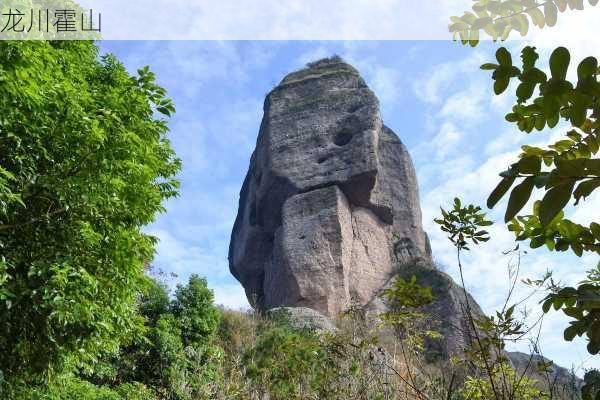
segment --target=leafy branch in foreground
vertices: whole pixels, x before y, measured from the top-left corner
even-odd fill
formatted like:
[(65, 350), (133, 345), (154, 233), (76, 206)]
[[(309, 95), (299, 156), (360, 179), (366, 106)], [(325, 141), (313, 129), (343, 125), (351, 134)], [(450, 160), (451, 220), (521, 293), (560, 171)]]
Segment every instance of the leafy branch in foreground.
[(441, 226), (440, 229), (449, 234), (448, 238), (458, 250), (469, 250), (468, 241), (472, 241), (475, 244), (488, 241), (489, 237), (488, 232), (479, 228), (492, 225), (492, 221), (486, 220), (485, 215), (478, 206), (470, 205), (463, 208), (460, 199), (455, 197), (452, 210), (447, 211), (441, 208), (442, 218), (433, 220)]
[[(562, 46), (554, 50), (550, 58), (550, 77), (534, 65), (539, 57), (534, 47), (525, 47), (522, 52), (522, 68), (513, 66), (510, 53), (502, 47), (495, 53), (499, 64), (483, 64), (482, 69), (493, 70), (494, 88), (496, 94), (504, 93), (512, 78), (518, 78), (520, 83), (516, 91), (517, 102), (506, 116), (507, 121), (515, 123), (520, 130), (529, 133), (536, 129), (554, 128), (562, 118), (571, 125), (564, 138), (544, 148), (524, 145), (518, 161), (500, 174), (503, 178), (488, 199), (487, 205), (492, 209), (516, 182), (520, 181), (511, 192), (505, 216), (505, 222), (510, 222), (523, 208), (536, 188), (545, 190), (544, 198), (534, 208), (533, 216), (520, 218), (510, 226), (520, 240), (529, 238), (533, 248), (545, 244), (552, 250), (564, 251), (570, 247), (579, 257), (584, 250), (600, 254), (600, 224), (593, 222), (587, 227), (566, 220), (561, 212), (573, 197), (575, 206), (592, 194), (600, 185), (600, 159), (594, 157), (600, 149), (600, 90), (598, 62), (594, 57), (585, 58), (577, 67), (578, 82), (571, 82), (566, 78), (570, 62), (570, 52)], [(539, 94), (531, 100), (537, 88)]]
[(542, 300), (542, 308), (545, 313), (549, 312), (553, 307), (556, 310), (562, 310), (565, 315), (573, 319), (565, 330), (563, 334), (565, 341), (572, 341), (576, 336), (581, 337), (585, 335), (588, 339), (587, 349), (590, 354), (598, 354), (600, 350), (600, 262), (597, 267), (587, 272), (587, 278), (579, 283), (578, 287), (561, 287), (554, 282), (549, 275), (538, 281), (528, 281), (529, 284), (541, 287), (545, 286), (550, 293)]
[[(522, 36), (526, 36), (531, 24), (540, 28), (555, 26), (559, 13), (568, 10), (584, 10), (584, 0), (548, 0), (544, 1), (530, 0), (475, 0), (471, 11), (464, 12), (462, 16), (450, 16), (451, 23), (449, 29), (455, 40), (459, 38), (464, 45), (468, 43), (472, 46), (476, 46), (480, 37), (480, 31), (483, 31), (495, 41), (499, 39), (506, 40), (512, 31), (517, 31)], [(596, 6), (600, 0), (587, 0), (591, 6)]]
[[(484, 64), (481, 69), (493, 71), (494, 92), (499, 95), (506, 90), (514, 77), (520, 82), (516, 90), (516, 103), (506, 117), (506, 121), (516, 124), (519, 130), (528, 133), (556, 127), (561, 119), (570, 124), (563, 138), (544, 148), (532, 146), (523, 146), (518, 160), (499, 176), (503, 178), (488, 198), (487, 205), (492, 209), (512, 187), (505, 214), (505, 220), (518, 241), (529, 241), (530, 247), (537, 248), (545, 245), (551, 251), (571, 251), (580, 257), (586, 252), (600, 255), (600, 224), (596, 221), (588, 221), (585, 226), (565, 218), (565, 209), (571, 200), (576, 207), (600, 188), (600, 161), (597, 157), (600, 147), (600, 89), (598, 60), (594, 57), (586, 57), (577, 65), (577, 81), (568, 81), (567, 76), (571, 59), (569, 51), (563, 47), (555, 48), (549, 59), (550, 76), (535, 65), (539, 57), (534, 47), (525, 47), (521, 53), (522, 67), (513, 66), (511, 53), (503, 47), (496, 52), (497, 63)], [(588, 342), (588, 351), (593, 354), (600, 353), (600, 273), (590, 273), (587, 280), (576, 287), (557, 288), (552, 285), (543, 305), (543, 311), (548, 312), (552, 306), (557, 310), (561, 308), (566, 315), (574, 319), (564, 333), (565, 340), (570, 341), (576, 336), (586, 335)], [(518, 215), (533, 194), (535, 188), (545, 191), (542, 200), (534, 202), (532, 215)]]

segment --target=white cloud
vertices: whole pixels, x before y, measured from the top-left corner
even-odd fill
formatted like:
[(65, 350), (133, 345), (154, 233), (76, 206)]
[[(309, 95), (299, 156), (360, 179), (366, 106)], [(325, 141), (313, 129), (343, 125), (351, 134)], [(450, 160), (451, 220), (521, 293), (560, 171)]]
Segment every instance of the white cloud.
[(457, 61), (453, 61), (433, 66), (426, 71), (419, 79), (415, 80), (413, 87), (413, 91), (417, 97), (426, 103), (433, 104), (438, 104), (442, 99), (442, 94), (449, 88), (459, 82), (468, 82), (473, 75), (473, 71), (477, 71), (479, 67), (485, 60), (484, 54), (478, 51), (474, 50), (469, 57)]
[(229, 309), (238, 310), (247, 310), (251, 308), (246, 298), (245, 292), (241, 285), (232, 285), (226, 284), (224, 285), (213, 285), (211, 288), (213, 291), (215, 298), (215, 304), (221, 305)]
[(455, 152), (457, 146), (462, 139), (464, 139), (464, 133), (458, 130), (456, 126), (451, 122), (444, 122), (435, 137), (432, 139), (431, 144), (435, 149), (435, 157), (441, 162), (449, 155)]
[(397, 69), (380, 66), (378, 66), (367, 72), (370, 76), (369, 82), (372, 89), (377, 95), (384, 107), (392, 106), (399, 98), (401, 91), (401, 79), (399, 70)]
[(526, 137), (519, 131), (515, 128), (508, 128), (507, 130), (495, 137), (488, 143), (486, 145), (484, 150), (486, 155), (489, 156), (500, 153), (506, 151), (510, 149), (515, 149), (517, 145), (523, 142)]
[(465, 90), (457, 92), (446, 98), (439, 115), (442, 117), (456, 119), (471, 123), (483, 120), (488, 114), (484, 108), (484, 101), (492, 98), (489, 94), (488, 88), (480, 84), (472, 84)]
[(195, 273), (202, 276), (206, 276), (218, 278), (223, 278), (229, 275), (227, 261), (223, 259), (222, 255), (218, 247), (194, 245), (190, 238), (181, 238), (177, 237), (171, 232), (164, 230), (154, 229), (148, 231), (148, 233), (159, 238), (159, 242), (156, 251), (156, 257), (153, 263), (155, 267), (173, 272), (179, 275), (183, 278), (191, 273)]

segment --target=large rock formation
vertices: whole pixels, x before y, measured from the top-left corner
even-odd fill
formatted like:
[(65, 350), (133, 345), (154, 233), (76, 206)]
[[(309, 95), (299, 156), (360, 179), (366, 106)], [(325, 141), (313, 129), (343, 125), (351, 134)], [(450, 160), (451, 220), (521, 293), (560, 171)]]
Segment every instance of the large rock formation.
[(229, 256), (231, 272), (242, 283), (251, 302), (265, 309), (283, 305), (305, 306), (333, 316), (347, 307), (352, 299), (362, 303), (368, 302), (393, 274), (392, 246), (395, 234), (401, 242), (404, 261), (431, 257), (426, 236), (421, 226), (421, 214), (415, 172), (405, 147), (395, 134), (382, 123), (377, 99), (354, 68), (336, 59), (328, 59), (312, 64), (309, 68), (290, 74), (266, 97), (262, 124), (256, 146), (240, 196), (240, 207), (233, 231)]
[(411, 158), (402, 142), (382, 121), (377, 98), (354, 68), (337, 58), (319, 61), (287, 76), (267, 96), (259, 136), (240, 195), (239, 209), (232, 235), (229, 254), (230, 271), (243, 284), (250, 303), (263, 310), (281, 306), (307, 307), (332, 318), (354, 302), (377, 310), (385, 307), (376, 296), (396, 275), (416, 272), (426, 282), (433, 281), (439, 284), (434, 288), (439, 300), (431, 308), (442, 318), (440, 330), (447, 335), (441, 351), (453, 353), (463, 347), (467, 339), (461, 332), (465, 322), (458, 298), (460, 292), (451, 279), (431, 266), (431, 253), (426, 235), (422, 228), (417, 181)]
[[(257, 308), (271, 313), (286, 312), (299, 325), (328, 330), (334, 329), (327, 317), (334, 317), (349, 306), (358, 303), (370, 312), (386, 311), (386, 305), (377, 295), (392, 283), (395, 276), (416, 277), (420, 284), (432, 287), (435, 301), (425, 308), (429, 318), (426, 324), (442, 333), (444, 339), (429, 346), (430, 354), (444, 359), (464, 351), (472, 340), (465, 312), (464, 292), (452, 279), (433, 265), (427, 236), (422, 228), (417, 181), (411, 158), (399, 138), (382, 122), (377, 99), (356, 70), (337, 57), (312, 63), (306, 68), (288, 75), (267, 96), (264, 106), (264, 115), (256, 145), (240, 195), (239, 210), (232, 234), (229, 252), (230, 270), (245, 288), (248, 299)], [(474, 299), (468, 296), (472, 312), (477, 316), (482, 313)], [(519, 353), (508, 353), (517, 367), (523, 367)]]
[(367, 303), (394, 273), (392, 251), (395, 234), (402, 243), (404, 261), (431, 257), (426, 236), (422, 229), (416, 178), (410, 157), (398, 137), (382, 123), (377, 99), (354, 68), (336, 59), (327, 59), (313, 64), (308, 68), (288, 75), (266, 98), (263, 119), (257, 143), (241, 193), (239, 210), (232, 236), (229, 258), (231, 271), (243, 285), (251, 302), (264, 309), (282, 305), (294, 305), (310, 307), (328, 315), (334, 315), (345, 308), (353, 298), (362, 303)]

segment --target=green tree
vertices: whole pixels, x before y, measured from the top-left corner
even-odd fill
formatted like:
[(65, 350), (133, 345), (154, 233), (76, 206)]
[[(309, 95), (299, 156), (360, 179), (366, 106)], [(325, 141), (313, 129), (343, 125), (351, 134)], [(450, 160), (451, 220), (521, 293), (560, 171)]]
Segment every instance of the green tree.
[(218, 309), (213, 304), (214, 297), (212, 292), (207, 286), (206, 280), (196, 275), (192, 275), (189, 279), (188, 284), (184, 286), (180, 285), (176, 288), (175, 298), (172, 304), (172, 309), (173, 313), (178, 320), (181, 326), (183, 340), (185, 345), (191, 345), (195, 344), (199, 345), (206, 344), (208, 339), (210, 339), (219, 326), (220, 316)]
[[(332, 387), (332, 377), (337, 375), (336, 369), (341, 364), (335, 362), (335, 358), (328, 352), (328, 348), (323, 338), (311, 331), (294, 329), (282, 322), (261, 333), (255, 344), (244, 353), (244, 363), (247, 367), (247, 376), (267, 393), (271, 394), (274, 399), (303, 399), (310, 394), (316, 397), (315, 393), (324, 394)], [(324, 395), (318, 398), (326, 398)]]
[[(223, 351), (213, 343), (219, 324), (220, 313), (214, 304), (212, 291), (206, 286), (206, 281), (193, 274), (186, 285), (179, 285), (176, 292), (178, 296), (171, 301), (165, 284), (151, 278), (139, 296), (138, 302), (140, 315), (144, 320), (144, 326), (140, 334), (116, 353), (106, 355), (96, 366), (93, 373), (87, 376), (88, 380), (100, 386), (116, 386), (124, 382), (133, 383), (138, 382), (152, 389), (162, 398), (175, 400), (197, 398), (207, 393), (208, 383), (217, 378), (215, 374)], [(191, 341), (189, 332), (199, 326)]]
[(60, 372), (92, 365), (101, 352), (116, 349), (140, 321), (135, 312), (136, 295), (145, 279), (144, 266), (153, 256), (156, 239), (142, 232), (140, 228), (153, 221), (157, 213), (163, 211), (164, 200), (177, 194), (178, 182), (173, 178), (181, 167), (167, 139), (167, 122), (159, 114), (169, 115), (175, 110), (164, 90), (154, 83), (155, 77), (147, 67), (139, 70), (137, 76), (131, 76), (113, 55), (99, 57), (97, 44), (83, 41), (45, 42), (6, 42), (0, 42), (0, 369), (7, 381), (41, 381)]
[[(491, 379), (485, 379), (478, 377), (468, 376), (458, 393), (460, 398), (476, 400), (495, 400), (498, 398), (521, 400), (546, 400), (551, 398), (548, 394), (540, 390), (536, 381), (528, 376), (519, 376), (514, 369), (506, 363), (501, 363), (494, 371)], [(493, 389), (494, 385), (502, 390), (500, 397), (495, 397)]]
[(161, 316), (170, 312), (171, 301), (165, 284), (154, 279), (148, 279), (148, 283), (144, 291), (141, 293), (139, 301), (139, 313), (146, 318), (146, 323), (150, 326), (154, 327)]

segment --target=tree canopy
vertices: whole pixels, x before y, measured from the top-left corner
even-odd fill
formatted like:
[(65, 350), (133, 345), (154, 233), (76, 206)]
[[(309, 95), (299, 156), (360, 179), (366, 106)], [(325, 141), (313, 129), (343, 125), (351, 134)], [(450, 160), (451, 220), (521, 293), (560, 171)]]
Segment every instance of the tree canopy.
[(117, 347), (140, 321), (135, 312), (136, 295), (145, 279), (144, 267), (153, 258), (155, 239), (141, 230), (163, 209), (164, 200), (177, 195), (178, 183), (175, 176), (181, 166), (166, 137), (168, 129), (165, 117), (174, 112), (174, 105), (146, 66), (133, 77), (113, 55), (99, 57), (97, 44), (85, 41), (29, 42), (0, 42), (0, 368), (6, 380), (43, 381), (54, 373), (87, 366), (96, 361), (100, 353)]

